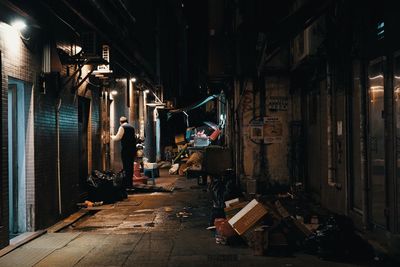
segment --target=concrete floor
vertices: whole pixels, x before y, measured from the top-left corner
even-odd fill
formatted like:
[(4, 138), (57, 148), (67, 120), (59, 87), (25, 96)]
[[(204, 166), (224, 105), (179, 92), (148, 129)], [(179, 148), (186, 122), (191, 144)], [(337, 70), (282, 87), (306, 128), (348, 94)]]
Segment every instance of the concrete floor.
[[(204, 266), (280, 266), (284, 267), (301, 266), (386, 266), (379, 262), (366, 262), (355, 264), (324, 261), (314, 256), (299, 253), (289, 257), (279, 257), (253, 256), (251, 249), (245, 246), (233, 247), (216, 244), (213, 231), (206, 230), (208, 223), (211, 203), (205, 186), (198, 186), (196, 180), (188, 180), (183, 177), (163, 177), (157, 180), (157, 185), (170, 183), (174, 182), (176, 187), (173, 193), (158, 193), (136, 194), (130, 195), (128, 199), (112, 205), (105, 205), (91, 210), (89, 214), (58, 233), (47, 233), (20, 247), (0, 258), (0, 266), (136, 266), (169, 266), (173, 267)], [(188, 217), (178, 217), (179, 212), (184, 212)]]

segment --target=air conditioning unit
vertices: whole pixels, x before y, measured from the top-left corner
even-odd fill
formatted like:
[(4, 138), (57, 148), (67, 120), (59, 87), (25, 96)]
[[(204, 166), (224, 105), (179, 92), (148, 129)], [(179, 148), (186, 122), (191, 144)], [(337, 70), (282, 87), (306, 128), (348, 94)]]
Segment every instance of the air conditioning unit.
[(309, 42), (310, 44), (309, 35), (309, 28), (307, 28), (299, 34), (293, 39), (291, 47), (292, 53), (292, 64), (297, 64), (303, 60), (309, 55), (310, 51)]
[(319, 47), (322, 43), (325, 37), (325, 19), (323, 15), (316, 21), (299, 34), (292, 40), (291, 45), (291, 57), (292, 65), (296, 66), (308, 57), (316, 54)]

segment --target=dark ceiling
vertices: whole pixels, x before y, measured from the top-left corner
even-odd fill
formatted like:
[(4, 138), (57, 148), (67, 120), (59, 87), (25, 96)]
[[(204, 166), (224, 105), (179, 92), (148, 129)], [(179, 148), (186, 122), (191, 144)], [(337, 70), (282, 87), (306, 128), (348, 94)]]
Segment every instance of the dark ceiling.
[[(310, 0), (302, 2), (309, 3), (294, 15), (289, 16), (295, 0), (269, 1), (257, 0), (86, 0), (0, 0), (0, 19), (9, 23), (16, 16), (23, 17), (30, 26), (32, 40), (40, 42), (42, 35), (55, 40), (66, 40), (83, 43), (87, 33), (95, 33), (98, 50), (103, 43), (111, 45), (111, 66), (116, 75), (122, 77), (136, 76), (154, 85), (163, 85), (166, 97), (176, 97), (190, 103), (216, 90), (220, 90), (229, 83), (233, 75), (255, 75), (258, 66), (264, 57), (295, 36), (314, 15), (319, 13), (330, 0)], [(210, 30), (217, 27), (220, 31), (211, 38)], [(264, 44), (268, 38), (268, 47)]]

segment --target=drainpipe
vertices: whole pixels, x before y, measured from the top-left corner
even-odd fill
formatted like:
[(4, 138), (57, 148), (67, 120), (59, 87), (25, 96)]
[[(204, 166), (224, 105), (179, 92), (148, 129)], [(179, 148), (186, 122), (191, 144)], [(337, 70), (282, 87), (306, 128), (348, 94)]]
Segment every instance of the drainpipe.
[(332, 75), (329, 61), (326, 64), (326, 72), (327, 106), (327, 134), (328, 156), (328, 173), (327, 182), (329, 186), (333, 187), (337, 187), (339, 185), (335, 181), (336, 172), (335, 174), (336, 168), (334, 162), (334, 149), (333, 145), (335, 140), (333, 128), (334, 124), (332, 123), (333, 119), (333, 103), (332, 80)]
[(56, 108), (56, 129), (57, 149), (57, 160), (56, 158), (57, 164), (57, 176), (58, 196), (58, 203), (59, 215), (63, 214), (62, 213), (61, 193), (61, 173), (60, 168), (61, 170), (60, 161), (60, 129), (59, 125), (60, 117), (60, 110), (62, 101), (60, 97), (59, 99)]

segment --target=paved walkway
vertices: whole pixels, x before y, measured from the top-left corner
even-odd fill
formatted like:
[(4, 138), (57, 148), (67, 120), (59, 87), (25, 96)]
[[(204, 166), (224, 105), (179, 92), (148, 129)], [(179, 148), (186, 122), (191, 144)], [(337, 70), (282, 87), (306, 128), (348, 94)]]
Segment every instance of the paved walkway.
[[(130, 195), (128, 199), (113, 205), (106, 205), (94, 208), (87, 215), (68, 227), (57, 233), (47, 233), (22, 246), (0, 258), (0, 266), (136, 266), (169, 266), (173, 267), (206, 266), (279, 266), (283, 267), (300, 266), (384, 266), (374, 262), (369, 262), (361, 264), (352, 264), (323, 261), (314, 256), (302, 254), (297, 254), (291, 257), (280, 257), (252, 256), (252, 250), (244, 246), (240, 247), (232, 247), (216, 244), (213, 232), (206, 230), (208, 225), (210, 201), (204, 186), (197, 186), (197, 181), (181, 177), (176, 180), (174, 193), (154, 193)], [(157, 181), (166, 183), (174, 181), (177, 177), (170, 178), (165, 177)]]

